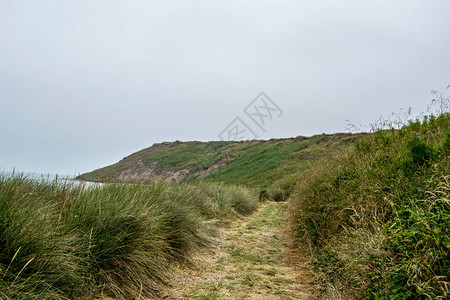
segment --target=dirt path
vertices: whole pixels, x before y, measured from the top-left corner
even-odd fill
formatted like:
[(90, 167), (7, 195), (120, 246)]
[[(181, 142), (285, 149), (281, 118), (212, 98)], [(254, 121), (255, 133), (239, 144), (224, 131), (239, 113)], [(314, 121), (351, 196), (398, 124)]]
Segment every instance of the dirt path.
[(292, 255), (284, 237), (283, 228), (285, 224), (285, 203), (270, 202), (261, 206), (259, 210), (251, 216), (244, 219), (235, 221), (225, 228), (219, 230), (211, 247), (199, 253), (194, 259), (194, 267), (180, 269), (173, 278), (173, 288), (167, 294), (166, 299), (202, 299), (206, 300), (223, 299), (313, 299), (314, 286), (309, 283), (312, 279), (306, 269), (304, 261), (298, 261), (298, 256)]

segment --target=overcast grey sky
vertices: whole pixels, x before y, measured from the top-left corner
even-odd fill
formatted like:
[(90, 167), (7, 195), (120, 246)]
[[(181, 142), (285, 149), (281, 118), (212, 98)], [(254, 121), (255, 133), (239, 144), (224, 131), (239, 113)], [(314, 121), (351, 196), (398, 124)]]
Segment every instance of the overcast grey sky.
[[(367, 124), (382, 116), (411, 106), (417, 112), (422, 111), (432, 99), (430, 91), (434, 89), (444, 91), (450, 83), (450, 1), (391, 1), (279, 1), (111, 1), (37, 1), (0, 0), (0, 169), (69, 174), (81, 173), (116, 162), (125, 156), (157, 142), (179, 140), (218, 140), (220, 132), (238, 115), (262, 138), (287, 137), (344, 131), (347, 119), (357, 124)], [(281, 116), (270, 121), (263, 133), (242, 111), (262, 90), (284, 111)]]

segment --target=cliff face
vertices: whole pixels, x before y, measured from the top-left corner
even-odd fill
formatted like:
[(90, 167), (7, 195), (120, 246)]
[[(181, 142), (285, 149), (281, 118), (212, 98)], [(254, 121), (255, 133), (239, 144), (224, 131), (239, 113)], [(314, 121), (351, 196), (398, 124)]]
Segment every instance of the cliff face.
[(211, 165), (202, 168), (193, 172), (192, 173), (190, 168), (184, 168), (175, 170), (167, 169), (158, 169), (158, 162), (145, 163), (141, 160), (140, 160), (129, 168), (119, 171), (115, 178), (120, 181), (130, 181), (153, 180), (165, 179), (172, 182), (180, 181), (188, 177), (198, 178), (202, 178), (206, 176), (231, 160), (232, 160), (232, 156), (224, 156)]

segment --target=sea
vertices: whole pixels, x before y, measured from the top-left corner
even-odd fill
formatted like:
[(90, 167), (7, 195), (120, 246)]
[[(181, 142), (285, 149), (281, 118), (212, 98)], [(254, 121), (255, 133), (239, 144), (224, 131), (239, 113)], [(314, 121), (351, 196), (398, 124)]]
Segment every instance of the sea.
[(19, 172), (14, 170), (10, 171), (0, 170), (0, 176), (5, 177), (16, 176), (25, 178), (31, 180), (42, 182), (51, 183), (55, 183), (63, 185), (70, 185), (74, 186), (79, 185), (84, 185), (87, 187), (91, 187), (102, 186), (104, 183), (85, 181), (75, 179), (75, 176), (66, 174), (45, 173), (27, 172)]

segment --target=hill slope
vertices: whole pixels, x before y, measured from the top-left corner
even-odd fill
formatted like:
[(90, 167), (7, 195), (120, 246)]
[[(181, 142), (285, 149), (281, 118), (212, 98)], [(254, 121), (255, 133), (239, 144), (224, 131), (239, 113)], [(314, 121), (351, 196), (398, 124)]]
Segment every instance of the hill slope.
[(411, 122), (399, 129), (381, 130), (357, 142), (343, 155), (315, 168), (297, 184), (290, 199), (290, 211), (293, 231), (297, 233), (299, 240), (312, 255), (314, 268), (323, 282), (332, 298), (347, 299), (449, 299), (450, 292), (450, 196), (450, 114), (446, 113), (438, 117), (430, 116)]
[(276, 181), (280, 186), (289, 180), (290, 176), (298, 176), (300, 171), (309, 168), (312, 164), (337, 152), (365, 134), (347, 134), (341, 133), (330, 135), (323, 134), (310, 137), (300, 137), (286, 139), (258, 140), (235, 142), (200, 142), (196, 141), (188, 142), (167, 142), (156, 144), (133, 154), (112, 165), (77, 176), (80, 180), (101, 181), (109, 180), (130, 181), (166, 178), (172, 181), (187, 181), (199, 179), (210, 181), (240, 184), (250, 186), (267, 187), (273, 185)]

